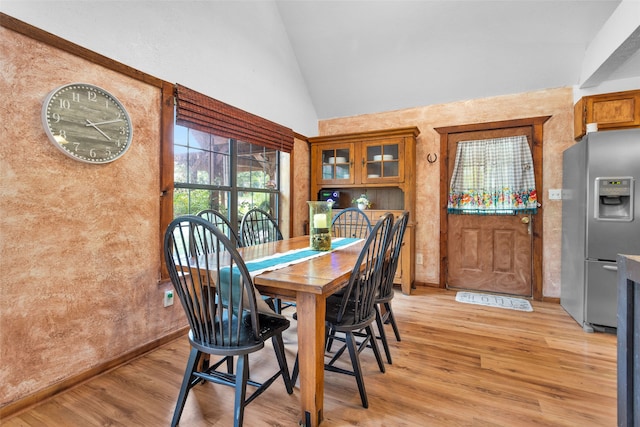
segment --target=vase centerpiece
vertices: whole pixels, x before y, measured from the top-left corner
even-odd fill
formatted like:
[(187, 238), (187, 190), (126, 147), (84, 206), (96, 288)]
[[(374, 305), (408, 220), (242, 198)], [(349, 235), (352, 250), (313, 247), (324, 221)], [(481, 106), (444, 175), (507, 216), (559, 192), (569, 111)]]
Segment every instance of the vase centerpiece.
[(331, 232), (332, 210), (333, 201), (308, 201), (310, 211), (309, 212), (309, 218), (310, 224), (309, 228), (310, 232), (310, 245), (312, 250), (323, 251), (331, 251)]

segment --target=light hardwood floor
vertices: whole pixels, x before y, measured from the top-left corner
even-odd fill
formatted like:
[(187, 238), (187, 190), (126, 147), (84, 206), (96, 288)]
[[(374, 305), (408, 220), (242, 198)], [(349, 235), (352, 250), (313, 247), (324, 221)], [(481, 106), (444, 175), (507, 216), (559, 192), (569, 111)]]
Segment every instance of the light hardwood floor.
[[(527, 426), (616, 426), (616, 337), (612, 334), (584, 332), (557, 303), (532, 302), (534, 313), (483, 307), (455, 302), (455, 292), (420, 287), (412, 296), (405, 296), (397, 292), (393, 305), (402, 335), (401, 343), (391, 339), (393, 363), (384, 374), (379, 371), (369, 348), (361, 354), (370, 407), (362, 409), (354, 377), (328, 372), (325, 376), (325, 419), (322, 426)], [(4, 427), (31, 426), (164, 426), (170, 423), (189, 349), (186, 337), (182, 337), (148, 354), (72, 389), (0, 423)], [(232, 426), (233, 391), (229, 387), (207, 384), (195, 388), (188, 397), (181, 426)], [(245, 412), (245, 426), (298, 426), (298, 388), (289, 396), (280, 380), (248, 406)], [(252, 374), (258, 376), (275, 366), (275, 356), (270, 348), (251, 358)], [(291, 369), (296, 351), (296, 330), (294, 321), (284, 337)]]

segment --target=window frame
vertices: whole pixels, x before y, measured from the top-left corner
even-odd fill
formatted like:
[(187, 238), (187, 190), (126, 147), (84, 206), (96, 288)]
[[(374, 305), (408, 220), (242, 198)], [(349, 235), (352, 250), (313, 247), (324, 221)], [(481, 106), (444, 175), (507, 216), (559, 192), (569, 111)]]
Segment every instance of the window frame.
[[(279, 210), (281, 193), (280, 188), (280, 160), (281, 154), (279, 150), (231, 138), (222, 137), (174, 123), (174, 132), (177, 125), (185, 128), (188, 132), (191, 130), (208, 134), (212, 137), (225, 139), (229, 145), (229, 152), (221, 155), (228, 155), (229, 159), (229, 174), (226, 178), (227, 185), (203, 184), (175, 181), (175, 169), (174, 171), (173, 192), (175, 197), (175, 191), (179, 189), (229, 192), (228, 220), (233, 224), (239, 224), (241, 219), (240, 212), (240, 193), (250, 193), (267, 194), (272, 200), (270, 212), (280, 227), (280, 219)], [(239, 147), (242, 143), (261, 150), (269, 150), (275, 154), (275, 189), (241, 186), (238, 181), (239, 165), (241, 156)], [(188, 145), (180, 145), (188, 150), (197, 148), (189, 143)], [(173, 146), (173, 153), (175, 161), (175, 146), (176, 142), (174, 137)], [(215, 155), (216, 151), (211, 151), (212, 155)], [(175, 217), (175, 208), (172, 216)], [(172, 203), (175, 199), (172, 196)], [(197, 212), (188, 212), (194, 214)], [(205, 208), (213, 208), (209, 206)]]

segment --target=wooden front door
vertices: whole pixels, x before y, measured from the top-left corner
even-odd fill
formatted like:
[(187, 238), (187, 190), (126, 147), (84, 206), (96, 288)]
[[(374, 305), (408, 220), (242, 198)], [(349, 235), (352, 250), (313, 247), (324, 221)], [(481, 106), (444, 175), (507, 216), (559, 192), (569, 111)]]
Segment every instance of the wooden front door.
[[(446, 285), (451, 288), (475, 290), (529, 297), (533, 296), (532, 276), (533, 262), (531, 223), (535, 219), (535, 215), (498, 216), (480, 215), (463, 215), (447, 214), (448, 242), (448, 263)], [(471, 132), (450, 135), (448, 147), (448, 182), (450, 182), (456, 156), (457, 144), (460, 141), (490, 139), (518, 135), (525, 135), (531, 147), (532, 142), (532, 130), (530, 126), (505, 129)]]

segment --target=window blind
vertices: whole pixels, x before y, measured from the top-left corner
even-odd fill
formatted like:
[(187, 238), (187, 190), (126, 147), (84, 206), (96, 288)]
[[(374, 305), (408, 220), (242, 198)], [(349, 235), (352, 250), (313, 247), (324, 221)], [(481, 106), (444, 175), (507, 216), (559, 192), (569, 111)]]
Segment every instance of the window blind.
[(176, 124), (216, 135), (255, 144), (285, 152), (291, 152), (293, 148), (294, 134), (292, 130), (283, 126), (237, 108), (177, 84), (175, 87), (176, 105)]

